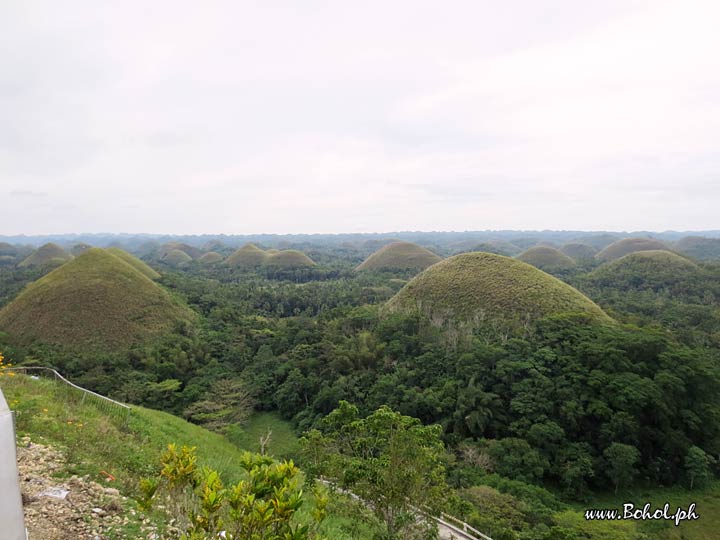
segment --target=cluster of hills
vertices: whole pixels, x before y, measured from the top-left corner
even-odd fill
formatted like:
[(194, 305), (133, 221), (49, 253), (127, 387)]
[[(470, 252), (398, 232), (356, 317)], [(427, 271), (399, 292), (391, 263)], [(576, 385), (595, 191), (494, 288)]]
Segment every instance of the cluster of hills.
[[(673, 246), (652, 238), (621, 238), (599, 248), (598, 244), (613, 239), (606, 235), (601, 242), (570, 242), (559, 247), (537, 244), (520, 251), (521, 242), (495, 241), (473, 245), (479, 250), (444, 258), (429, 249), (408, 241), (367, 240), (363, 246), (377, 249), (354, 269), (359, 272), (394, 270), (410, 272), (416, 276), (388, 301), (385, 312), (418, 312), (435, 326), (462, 333), (492, 330), (503, 335), (531, 327), (536, 319), (559, 313), (583, 314), (588, 321), (605, 322), (611, 320), (598, 306), (573, 287), (552, 276), (572, 272), (581, 264), (594, 268), (585, 281), (592, 285), (623, 282), (625, 287), (648, 287), (656, 290), (698, 271), (698, 265), (690, 258), (672, 250), (681, 248), (708, 253), (716, 239), (687, 238)], [(181, 321), (192, 321), (195, 315), (154, 281), (161, 275), (142, 260), (117, 247), (97, 248), (77, 242), (69, 251), (54, 243), (47, 243), (25, 256), (16, 266), (55, 269), (30, 285), (0, 312), (0, 329), (24, 343), (36, 340), (52, 344), (95, 347), (126, 347), (171, 331)], [(317, 264), (299, 249), (262, 249), (250, 242), (233, 251), (219, 240), (207, 241), (202, 248), (178, 241), (146, 245), (147, 260), (180, 268), (195, 260), (202, 265), (245, 269), (262, 268), (303, 269)], [(0, 244), (0, 253), (14, 255), (18, 249), (9, 244)], [(397, 290), (388, 283), (384, 290)], [(514, 250), (514, 258), (504, 255)]]
[(253, 268), (262, 267), (285, 268), (296, 268), (311, 267), (315, 265), (315, 262), (302, 252), (294, 249), (280, 250), (271, 249), (269, 250), (263, 250), (251, 243), (249, 243), (232, 253), (224, 262), (227, 266), (238, 268)]

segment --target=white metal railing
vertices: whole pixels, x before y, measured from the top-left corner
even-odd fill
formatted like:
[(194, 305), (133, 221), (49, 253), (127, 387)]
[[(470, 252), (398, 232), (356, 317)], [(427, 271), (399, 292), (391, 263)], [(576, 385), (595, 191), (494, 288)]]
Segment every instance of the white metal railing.
[[(439, 516), (435, 516), (430, 511), (417, 508), (411, 507), (416, 513), (424, 518), (434, 522), (439, 526), (440, 538), (449, 538), (457, 540), (492, 540), (492, 538), (479, 531), (463, 521), (442, 511)], [(358, 495), (341, 487), (331, 479), (324, 477), (317, 477), (317, 481), (332, 488), (333, 489), (367, 505)]]
[(81, 403), (88, 402), (92, 403), (105, 413), (114, 416), (127, 423), (131, 410), (130, 406), (79, 386), (68, 380), (53, 368), (32, 366), (23, 366), (19, 367), (4, 368), (3, 372), (20, 373), (28, 375), (34, 373), (51, 378), (61, 384), (60, 388), (66, 390), (65, 397), (69, 399), (73, 397), (78, 398)]
[(13, 414), (9, 409), (1, 389), (0, 390), (0, 493), (2, 493), (2, 501), (0, 505), (0, 524), (2, 528), (2, 538), (9, 540), (27, 540), (17, 465), (16, 443)]

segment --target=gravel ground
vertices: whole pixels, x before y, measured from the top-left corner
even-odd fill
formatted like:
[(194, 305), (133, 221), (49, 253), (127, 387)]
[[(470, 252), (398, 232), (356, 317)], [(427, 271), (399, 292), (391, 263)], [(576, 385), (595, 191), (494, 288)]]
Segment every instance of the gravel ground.
[[(139, 538), (155, 539), (157, 535), (149, 523), (143, 523), (134, 506), (134, 502), (120, 495), (117, 489), (99, 484), (84, 477), (74, 476), (66, 479), (54, 478), (53, 474), (64, 470), (65, 460), (62, 454), (51, 447), (31, 442), (26, 437), (18, 445), (18, 464), (26, 524), (30, 540), (135, 540)], [(122, 532), (131, 522), (137, 523), (140, 536), (134, 535), (130, 536)]]

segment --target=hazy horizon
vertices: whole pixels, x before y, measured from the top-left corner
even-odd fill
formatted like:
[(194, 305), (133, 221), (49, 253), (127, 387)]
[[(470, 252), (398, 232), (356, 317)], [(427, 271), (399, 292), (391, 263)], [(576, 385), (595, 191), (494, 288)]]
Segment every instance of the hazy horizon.
[(106, 4), (80, 0), (71, 7), (43, 0), (6, 4), (0, 22), (6, 53), (0, 57), (0, 196), (4, 201), (1, 234), (53, 235), (76, 231), (137, 234), (316, 234), (401, 231), (562, 230), (599, 231), (716, 231), (720, 183), (720, 34), (716, 29), (720, 4), (709, 1), (609, 1), (596, 5), (560, 0), (538, 3), (527, 0), (466, 2), (326, 3), (170, 2)]

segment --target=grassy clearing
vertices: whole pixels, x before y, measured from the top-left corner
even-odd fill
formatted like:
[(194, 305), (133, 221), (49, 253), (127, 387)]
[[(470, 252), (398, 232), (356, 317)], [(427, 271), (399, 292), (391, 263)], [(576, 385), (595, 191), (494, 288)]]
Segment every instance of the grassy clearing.
[(252, 415), (250, 419), (240, 427), (231, 429), (228, 438), (239, 447), (258, 453), (260, 449), (260, 438), (271, 432), (270, 440), (265, 453), (280, 459), (296, 459), (299, 449), (298, 438), (289, 422), (284, 420), (274, 413), (264, 412), (259, 412)]

